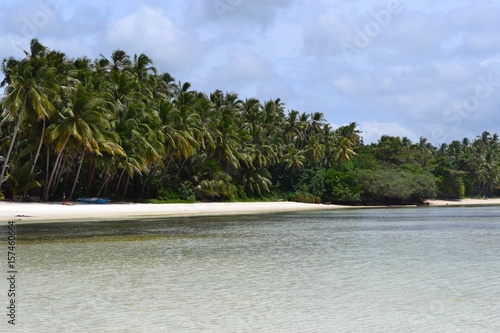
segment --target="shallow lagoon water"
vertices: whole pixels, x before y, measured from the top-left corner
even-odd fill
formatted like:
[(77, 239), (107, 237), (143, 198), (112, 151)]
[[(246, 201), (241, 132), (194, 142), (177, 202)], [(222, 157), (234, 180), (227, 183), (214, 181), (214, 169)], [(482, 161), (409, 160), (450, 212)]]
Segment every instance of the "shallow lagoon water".
[[(500, 207), (444, 207), (437, 208), (370, 209), (246, 216), (162, 219), (131, 221), (18, 225), (17, 330), (21, 332), (393, 332), (500, 332)], [(1, 282), (0, 290), (7, 290), (6, 280)], [(6, 228), (2, 225), (0, 231), (4, 240)]]

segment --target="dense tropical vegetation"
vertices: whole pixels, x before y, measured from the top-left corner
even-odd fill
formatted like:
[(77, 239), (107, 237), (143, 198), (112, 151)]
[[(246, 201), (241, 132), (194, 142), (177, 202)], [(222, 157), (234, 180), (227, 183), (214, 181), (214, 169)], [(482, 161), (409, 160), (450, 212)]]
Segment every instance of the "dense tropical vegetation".
[(498, 196), (500, 181), (500, 146), (498, 135), (485, 132), (473, 140), (465, 139), (434, 147), (423, 137), (416, 144), (405, 138), (384, 136), (376, 143), (365, 145), (355, 122), (333, 130), (322, 114), (286, 110), (281, 99), (262, 101), (253, 98), (241, 100), (236, 93), (217, 90), (209, 94), (192, 90), (189, 83), (176, 82), (168, 73), (159, 73), (148, 56), (142, 54), (131, 57), (122, 50), (115, 50), (109, 58), (102, 56), (94, 61), (85, 57), (70, 59), (62, 52), (50, 50), (34, 38), (24, 59), (7, 58), (2, 63), (4, 95), (1, 102), (0, 153), (4, 158), (1, 169), (0, 180), (5, 197), (26, 200), (36, 195), (43, 200), (60, 199), (65, 192), (68, 199), (84, 196), (106, 196), (116, 199), (157, 199), (165, 201), (283, 199), (311, 202), (328, 202), (358, 204), (393, 204), (422, 203), (425, 199), (434, 197), (461, 198), (465, 196)]

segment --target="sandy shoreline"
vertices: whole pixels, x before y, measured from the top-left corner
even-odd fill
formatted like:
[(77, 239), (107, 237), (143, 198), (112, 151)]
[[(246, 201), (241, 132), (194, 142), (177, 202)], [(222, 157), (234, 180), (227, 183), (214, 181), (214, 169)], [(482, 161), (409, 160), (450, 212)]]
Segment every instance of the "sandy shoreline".
[(26, 203), (0, 202), (0, 221), (10, 221), (14, 220), (18, 223), (51, 222), (65, 222), (144, 218), (155, 217), (204, 216), (229, 215), (258, 214), (286, 212), (323, 210), (345, 208), (354, 208), (347, 206), (311, 204), (307, 204), (292, 202), (262, 202), (240, 203), (236, 202), (228, 203), (203, 203), (181, 204), (146, 204), (124, 203), (110, 203), (102, 205), (96, 204), (75, 203), (71, 205), (61, 205), (61, 203)]
[(467, 199), (455, 200), (427, 200), (430, 206), (468, 206), (489, 205), (500, 205), (500, 198), (477, 199), (471, 199), (465, 198)]
[[(101, 205), (78, 203), (71, 205), (62, 205), (58, 203), (24, 203), (0, 202), (0, 221), (16, 221), (16, 223), (35, 223), (88, 221), (126, 219), (157, 217), (202, 216), (228, 215), (258, 214), (303, 211), (311, 211), (344, 209), (373, 208), (369, 207), (313, 204), (290, 202), (215, 203), (171, 204), (150, 204), (116, 203)], [(464, 199), (455, 201), (429, 200), (429, 206), (459, 206), (482, 205), (500, 205), (500, 199)]]

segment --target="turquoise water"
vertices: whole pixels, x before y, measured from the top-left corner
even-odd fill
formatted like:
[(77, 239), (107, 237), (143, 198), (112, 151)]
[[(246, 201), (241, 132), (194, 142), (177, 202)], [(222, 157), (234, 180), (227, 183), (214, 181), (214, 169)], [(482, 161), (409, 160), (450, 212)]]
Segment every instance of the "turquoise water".
[[(17, 331), (22, 332), (394, 332), (500, 332), (500, 207), (447, 207), (441, 208), (369, 209), (271, 215), (40, 225), (18, 225)], [(7, 304), (6, 283), (2, 278), (0, 302)], [(5, 315), (0, 330), (7, 327)]]

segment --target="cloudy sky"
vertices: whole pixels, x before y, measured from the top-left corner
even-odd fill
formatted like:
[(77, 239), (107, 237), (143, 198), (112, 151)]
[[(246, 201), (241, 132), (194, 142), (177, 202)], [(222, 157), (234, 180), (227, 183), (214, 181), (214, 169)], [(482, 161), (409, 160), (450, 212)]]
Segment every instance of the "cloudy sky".
[(500, 133), (500, 0), (370, 0), (148, 0), (26, 0), (0, 2), (0, 57), (23, 57), (22, 49), (28, 49), (30, 38), (36, 38), (51, 49), (63, 51), (71, 57), (85, 56), (95, 58), (119, 48), (132, 55), (144, 53), (153, 58), (156, 67), (163, 72), (168, 72), (178, 80), (191, 83), (193, 89), (209, 93), (217, 89), (236, 92), (243, 98), (255, 97), (262, 101), (281, 98), (287, 108), (307, 112), (322, 112), (334, 127), (356, 121), (364, 135), (365, 142), (376, 142), (382, 134), (405, 136), (416, 142), (421, 135), (436, 144), (466, 137), (472, 138), (485, 130)]

